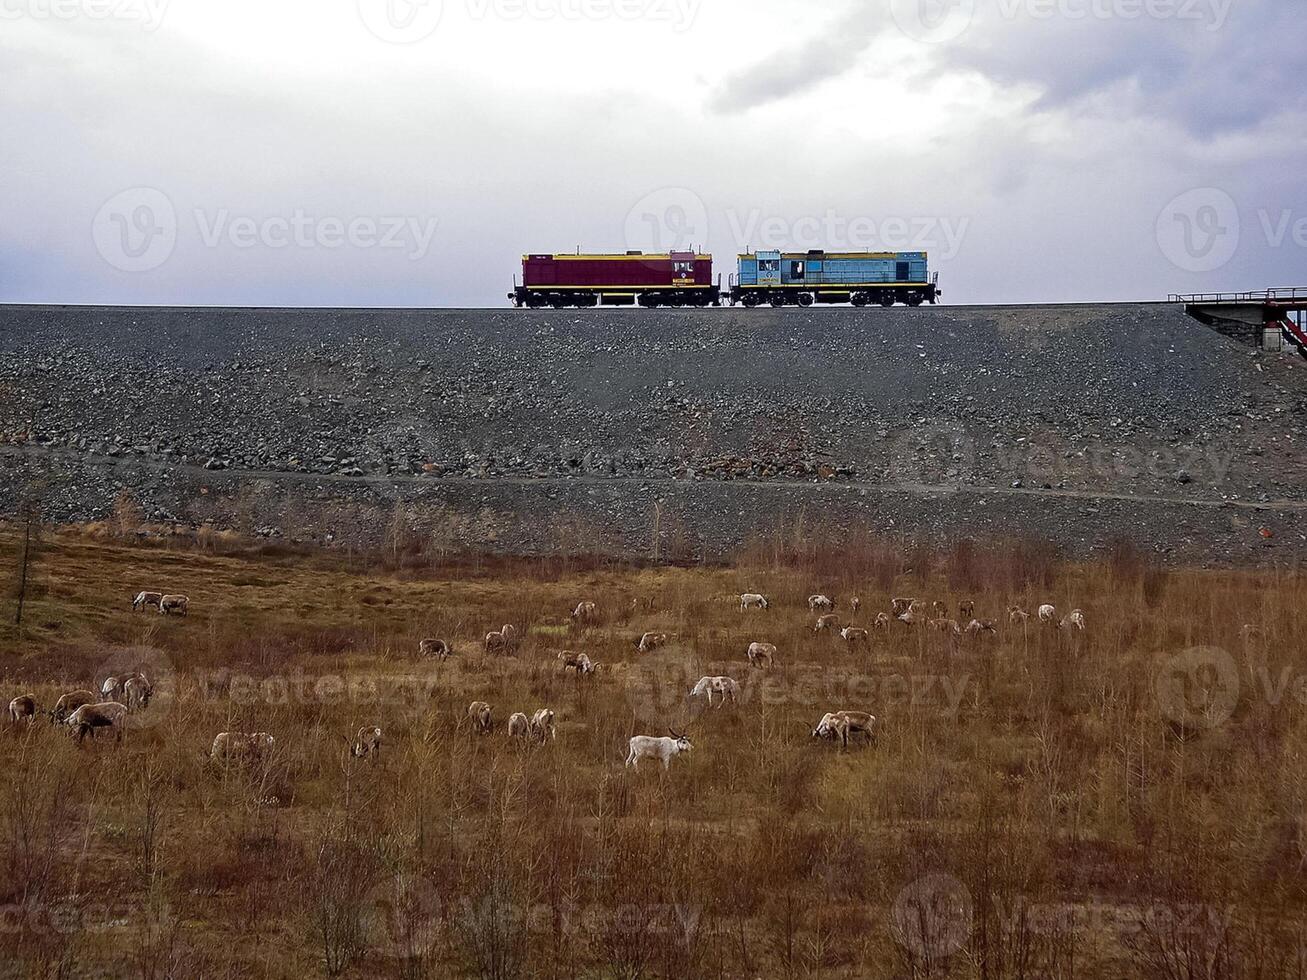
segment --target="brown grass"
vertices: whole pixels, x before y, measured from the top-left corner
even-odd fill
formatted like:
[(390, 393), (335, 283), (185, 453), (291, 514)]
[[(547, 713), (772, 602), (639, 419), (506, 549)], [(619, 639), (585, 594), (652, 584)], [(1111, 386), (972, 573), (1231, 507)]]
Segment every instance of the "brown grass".
[[(44, 708), (66, 689), (95, 686), (110, 669), (147, 668), (160, 691), (119, 744), (102, 739), (80, 746), (45, 723), (0, 731), (1, 958), (18, 976), (777, 977), (1300, 977), (1307, 855), (1302, 577), (1284, 572), (1158, 571), (1122, 545), (1100, 565), (1066, 565), (1045, 545), (937, 553), (910, 544), (760, 541), (730, 567), (623, 567), (599, 561), (470, 559), (432, 568), (393, 547), (387, 555), (355, 557), (265, 549), (233, 539), (197, 538), (186, 547), (138, 546), (103, 528), (47, 535), (22, 631), (0, 626), (6, 696), (32, 692)], [(977, 602), (979, 616), (1001, 620), (998, 638), (954, 645), (940, 634), (902, 629), (862, 650), (811, 633), (809, 593), (862, 596), (864, 622), (899, 594)], [(1207, 703), (1213, 668), (1194, 669), (1179, 708), (1156, 688), (1170, 659), (1195, 647), (1226, 650), (1240, 686), (1232, 715)], [(668, 726), (690, 727), (696, 748), (665, 776), (648, 763), (634, 774), (621, 765), (632, 733), (662, 734)], [(272, 731), (278, 748), (265, 765), (222, 770), (203, 758), (215, 732)], [(808, 737), (823, 711), (861, 707), (879, 716), (877, 738), (846, 750)], [(1009, 627), (1004, 609), (1046, 601), (1087, 612), (1087, 634)], [(510, 743), (502, 729), (509, 712), (557, 709), (559, 740), (541, 747)], [(719, 672), (745, 682), (744, 704), (707, 713), (684, 696), (698, 676)], [(130, 595), (147, 586), (191, 595), (188, 619), (131, 613)], [(346, 741), (363, 724), (383, 726), (388, 742), (377, 765), (349, 760)], [(524, 630), (515, 657), (482, 657), (478, 637), (506, 622)], [(582, 649), (608, 668), (589, 683), (557, 671), (555, 654)], [(496, 733), (479, 739), (458, 722), (478, 697), (495, 706)], [(772, 672), (750, 671), (743, 652), (753, 638), (777, 643), (781, 662)], [(415, 659), (422, 636), (450, 638), (458, 653), (444, 665)], [(566, 615), (581, 597), (598, 602), (604, 622), (579, 632)], [(632, 644), (647, 629), (675, 633), (671, 646), (641, 657)], [(772, 598), (770, 612), (740, 614), (737, 594), (757, 590)]]

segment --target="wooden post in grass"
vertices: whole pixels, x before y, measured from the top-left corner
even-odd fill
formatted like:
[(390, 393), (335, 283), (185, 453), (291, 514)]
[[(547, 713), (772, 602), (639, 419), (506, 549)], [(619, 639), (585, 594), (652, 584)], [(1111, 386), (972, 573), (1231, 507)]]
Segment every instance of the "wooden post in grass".
[(35, 549), (39, 541), (39, 532), (40, 502), (35, 498), (29, 497), (20, 505), (19, 514), (22, 525), (22, 539), (19, 556), (15, 592), (16, 599), (15, 626), (21, 627), (24, 608), (30, 573), (30, 568), (35, 556)]

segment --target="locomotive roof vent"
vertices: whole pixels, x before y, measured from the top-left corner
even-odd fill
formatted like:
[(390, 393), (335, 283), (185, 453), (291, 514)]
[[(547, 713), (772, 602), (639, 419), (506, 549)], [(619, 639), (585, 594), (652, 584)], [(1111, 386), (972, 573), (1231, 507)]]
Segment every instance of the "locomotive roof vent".
[(807, 254), (810, 256), (820, 256), (825, 254), (824, 249), (810, 249)]
[(630, 256), (643, 255), (642, 250), (627, 250), (626, 254)]

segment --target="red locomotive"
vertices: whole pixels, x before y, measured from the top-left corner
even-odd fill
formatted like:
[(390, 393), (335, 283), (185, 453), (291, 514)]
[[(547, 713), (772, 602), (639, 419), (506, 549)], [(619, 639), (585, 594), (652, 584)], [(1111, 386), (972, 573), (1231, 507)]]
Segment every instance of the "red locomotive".
[(655, 254), (629, 252), (625, 254), (534, 254), (523, 256), (522, 285), (516, 285), (509, 297), (517, 307), (539, 308), (549, 306), (556, 308), (635, 305), (646, 307), (706, 307), (720, 303), (720, 284), (713, 281), (712, 256), (690, 252)]

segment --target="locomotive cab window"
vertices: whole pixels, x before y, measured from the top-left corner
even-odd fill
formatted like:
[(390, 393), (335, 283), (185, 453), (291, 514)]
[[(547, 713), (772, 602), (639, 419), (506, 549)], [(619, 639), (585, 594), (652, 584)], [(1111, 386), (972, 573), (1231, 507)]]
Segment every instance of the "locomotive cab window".
[(780, 261), (776, 259), (760, 259), (758, 264), (760, 273), (775, 273), (779, 272)]
[(909, 280), (910, 275), (908, 262), (897, 262), (896, 279), (901, 282), (905, 282)]
[(792, 261), (791, 264), (790, 274), (792, 279), (803, 279), (805, 275), (805, 263), (802, 261)]
[(693, 263), (690, 261), (681, 261), (679, 260), (673, 263), (674, 274), (676, 278), (693, 278)]

